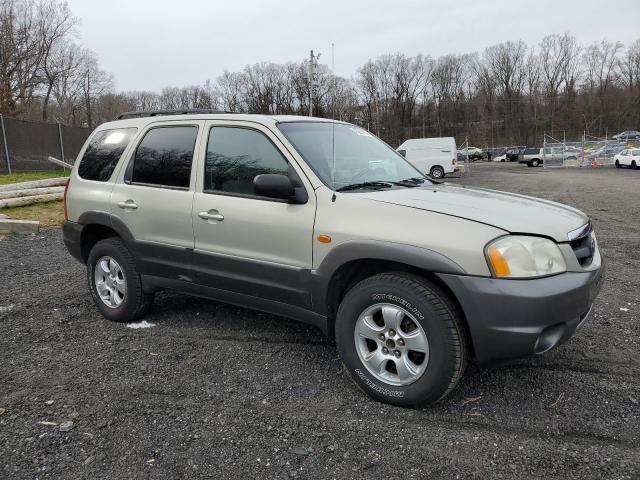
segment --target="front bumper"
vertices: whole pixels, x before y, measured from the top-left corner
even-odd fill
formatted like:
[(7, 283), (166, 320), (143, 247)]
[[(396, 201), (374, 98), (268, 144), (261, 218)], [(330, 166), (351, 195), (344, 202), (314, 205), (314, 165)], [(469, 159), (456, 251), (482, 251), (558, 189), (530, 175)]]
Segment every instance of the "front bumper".
[(459, 301), (466, 317), (477, 362), (485, 365), (520, 357), (544, 353), (567, 340), (588, 318), (595, 298), (599, 292), (604, 278), (604, 263), (596, 270), (585, 272), (569, 272), (550, 277), (527, 280), (514, 280), (444, 274), (438, 275), (454, 293)]

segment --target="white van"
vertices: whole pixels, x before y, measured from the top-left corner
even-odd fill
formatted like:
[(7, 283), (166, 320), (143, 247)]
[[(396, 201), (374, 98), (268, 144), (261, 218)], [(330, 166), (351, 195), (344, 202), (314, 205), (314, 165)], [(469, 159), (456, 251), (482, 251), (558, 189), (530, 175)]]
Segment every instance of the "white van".
[(425, 174), (427, 174), (436, 179), (444, 177), (445, 174), (457, 171), (457, 149), (454, 137), (441, 137), (437, 138), (427, 138), (411, 139), (407, 140), (397, 148), (397, 152), (404, 156), (411, 164)]

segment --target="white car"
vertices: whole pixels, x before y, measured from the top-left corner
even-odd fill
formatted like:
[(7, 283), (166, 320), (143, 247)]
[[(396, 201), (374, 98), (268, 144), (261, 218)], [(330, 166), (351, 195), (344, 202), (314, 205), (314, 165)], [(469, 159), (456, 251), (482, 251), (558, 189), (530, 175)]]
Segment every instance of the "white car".
[(622, 166), (627, 166), (628, 168), (635, 169), (640, 165), (640, 149), (634, 148), (636, 149), (626, 149), (614, 156), (614, 161), (616, 168), (620, 168)]
[(484, 158), (484, 154), (482, 150), (480, 148), (474, 147), (466, 147), (458, 151), (459, 154), (463, 156), (468, 156), (468, 158), (472, 160), (476, 159), (480, 159)]
[(493, 161), (496, 162), (506, 162), (506, 154), (502, 154), (502, 155), (497, 156), (493, 158)]

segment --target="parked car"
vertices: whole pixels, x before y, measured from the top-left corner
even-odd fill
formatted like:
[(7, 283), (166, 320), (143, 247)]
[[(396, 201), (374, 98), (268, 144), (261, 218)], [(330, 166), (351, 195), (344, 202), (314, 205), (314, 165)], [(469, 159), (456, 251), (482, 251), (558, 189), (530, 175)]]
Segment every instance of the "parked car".
[(506, 153), (497, 156), (492, 159), (492, 161), (497, 162), (505, 162), (507, 157)]
[(484, 158), (484, 153), (481, 148), (475, 147), (466, 147), (459, 150), (459, 153), (463, 156), (467, 157), (471, 160), (480, 160)]
[(632, 169), (636, 169), (640, 164), (640, 149), (626, 149), (614, 156), (614, 163), (617, 169), (622, 167), (620, 166), (625, 166)]
[(506, 155), (506, 160), (510, 162), (519, 161), (519, 155), (523, 154), (526, 147), (515, 147), (507, 150)]
[[(277, 314), (313, 324), (335, 339), (345, 369), (362, 389), (377, 400), (403, 406), (425, 405), (441, 399), (455, 387), (472, 357), (480, 366), (528, 355), (541, 355), (565, 341), (587, 320), (604, 276), (603, 263), (589, 217), (573, 207), (525, 196), (447, 184), (429, 179), (382, 141), (355, 125), (318, 118), (188, 112), (134, 112), (97, 127), (81, 150), (65, 190), (63, 240), (71, 255), (86, 265), (88, 287), (97, 309), (110, 321), (131, 322), (148, 313), (157, 291), (169, 289)], [(237, 366), (247, 367), (238, 351)]]
[(612, 138), (615, 139), (624, 141), (629, 140), (635, 140), (640, 139), (640, 131), (625, 131), (613, 136)]
[(522, 150), (522, 153), (518, 155), (518, 162), (525, 164), (530, 167), (537, 167), (543, 164), (543, 148), (527, 148)]
[(605, 160), (611, 158), (625, 150), (625, 146), (616, 144), (607, 144), (609, 145), (604, 145), (588, 153), (588, 154), (585, 156), (591, 160)]
[(430, 138), (410, 139), (405, 141), (398, 147), (397, 152), (403, 156), (416, 168), (421, 172), (437, 179), (443, 178), (447, 173), (453, 173), (458, 170), (456, 156), (456, 145), (454, 137), (441, 137), (439, 138)]
[(578, 148), (570, 146), (555, 146), (553, 147), (548, 147), (544, 148), (542, 160), (544, 165), (549, 166), (563, 166), (566, 161), (574, 162), (583, 157), (584, 153)]

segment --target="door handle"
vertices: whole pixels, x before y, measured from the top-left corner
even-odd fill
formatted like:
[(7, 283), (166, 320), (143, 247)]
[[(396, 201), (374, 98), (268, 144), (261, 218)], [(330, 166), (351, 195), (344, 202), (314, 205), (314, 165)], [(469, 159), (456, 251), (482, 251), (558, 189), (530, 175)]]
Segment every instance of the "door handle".
[(199, 218), (209, 221), (209, 220), (222, 221), (224, 220), (224, 216), (217, 211), (219, 210), (212, 209), (208, 211), (202, 211), (198, 213)]
[(128, 200), (126, 201), (122, 201), (117, 203), (118, 207), (122, 208), (123, 209), (130, 209), (134, 210), (138, 208), (138, 205), (132, 200)]

